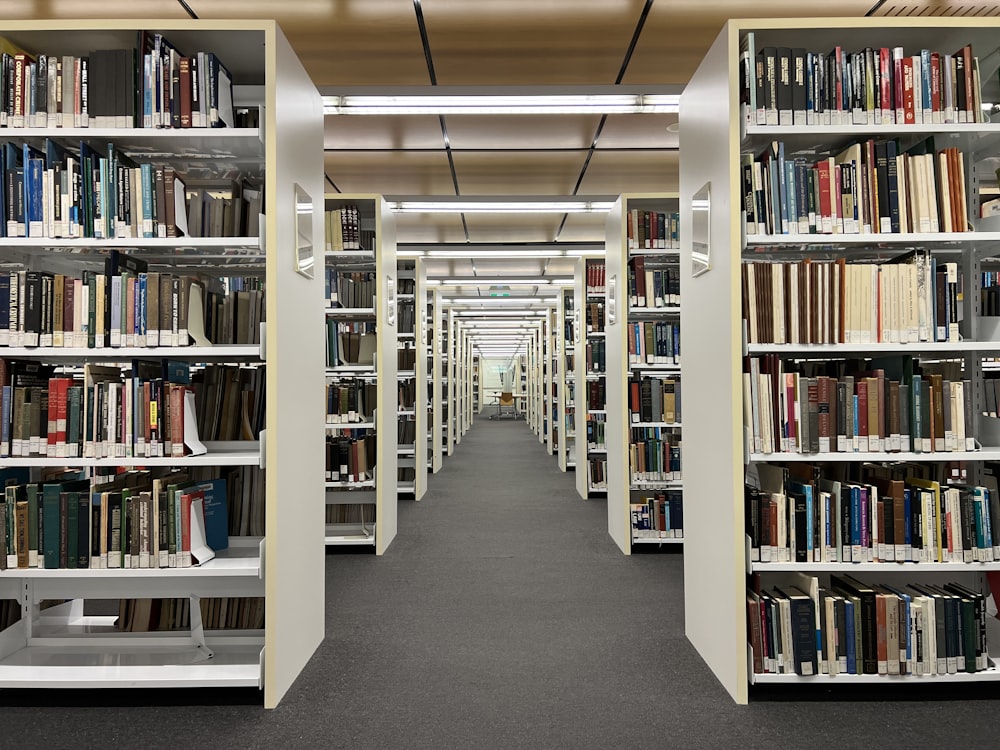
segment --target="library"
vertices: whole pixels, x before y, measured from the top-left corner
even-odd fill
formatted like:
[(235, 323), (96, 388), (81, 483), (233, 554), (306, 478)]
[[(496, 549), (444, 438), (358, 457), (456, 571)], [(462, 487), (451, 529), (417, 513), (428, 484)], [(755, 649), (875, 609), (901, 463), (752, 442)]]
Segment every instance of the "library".
[(1000, 699), (1000, 618), (993, 586), (1000, 587), (1000, 196), (1000, 9), (980, 0), (847, 0), (813, 18), (784, 2), (691, 4), (665, 0), (273, 2), (150, 0), (137, 20), (131, 5), (115, 0), (89, 12), (44, 2), (5, 3), (0, 38), (0, 554), (0, 715), (22, 741), (159, 746), (191, 738), (228, 747), (711, 747), (819, 741), (850, 747), (916, 734), (930, 742), (988, 742), (991, 701)]

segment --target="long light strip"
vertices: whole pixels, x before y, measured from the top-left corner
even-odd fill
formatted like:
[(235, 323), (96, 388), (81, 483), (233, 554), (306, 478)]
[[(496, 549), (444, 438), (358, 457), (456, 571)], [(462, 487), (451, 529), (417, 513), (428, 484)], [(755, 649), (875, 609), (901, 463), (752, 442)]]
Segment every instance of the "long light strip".
[(323, 96), (324, 115), (402, 115), (425, 114), (439, 115), (460, 114), (474, 115), (523, 114), (657, 114), (678, 112), (680, 96), (675, 94), (577, 94), (548, 95), (481, 95), (399, 95), (395, 96), (367, 95)]
[(467, 277), (463, 278), (427, 279), (426, 284), (436, 286), (458, 286), (479, 287), (499, 285), (510, 286), (568, 285), (575, 281), (570, 277), (541, 277), (534, 279), (520, 279), (516, 278), (510, 279), (500, 277), (494, 278)]
[(499, 304), (502, 305), (541, 305), (554, 304), (558, 303), (558, 298), (554, 297), (541, 298), (526, 296), (512, 296), (508, 297), (471, 297), (453, 298), (441, 297), (442, 304), (459, 305)]
[(608, 201), (586, 201), (582, 200), (548, 201), (525, 201), (509, 200), (497, 201), (481, 200), (473, 201), (404, 201), (388, 202), (389, 209), (398, 213), (519, 213), (527, 214), (538, 213), (608, 213), (615, 203)]
[(464, 317), (481, 317), (485, 318), (494, 317), (507, 317), (530, 318), (533, 316), (543, 316), (548, 314), (548, 310), (526, 310), (494, 309), (490, 310), (480, 309), (461, 309), (453, 311), (453, 315)]
[(397, 258), (418, 258), (449, 259), (453, 260), (499, 258), (515, 260), (520, 259), (539, 259), (565, 257), (604, 257), (604, 250), (599, 250), (572, 248), (562, 249), (518, 251), (519, 250), (479, 250), (471, 249), (441, 250), (421, 250), (401, 249), (397, 250)]

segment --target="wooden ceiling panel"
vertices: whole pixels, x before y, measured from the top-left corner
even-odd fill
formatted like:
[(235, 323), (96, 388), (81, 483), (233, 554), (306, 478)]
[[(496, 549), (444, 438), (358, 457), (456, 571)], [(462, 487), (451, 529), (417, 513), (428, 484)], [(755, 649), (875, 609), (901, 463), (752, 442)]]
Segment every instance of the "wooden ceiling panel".
[(570, 3), (553, 0), (507, 0), (503, 2), (479, 0), (423, 0), (422, 5), (429, 42), (439, 85), (612, 84), (622, 63), (643, 5), (642, 0), (575, 0)]
[(501, 215), (491, 214), (466, 214), (466, 220), (469, 230), (470, 241), (474, 243), (505, 243), (552, 242), (562, 217), (556, 214)]
[(448, 243), (457, 242), (464, 243), (466, 238), (460, 215), (456, 214), (422, 214), (396, 213), (395, 217), (397, 234), (397, 243), (422, 244)]
[(653, 4), (622, 83), (628, 85), (665, 84), (686, 84), (727, 20), (731, 18), (806, 17), (813, 16), (863, 16), (874, 4), (874, 0), (840, 0), (836, 3), (805, 3), (800, 0), (760, 0), (750, 4), (742, 0), (670, 0)]
[(430, 83), (412, 0), (298, 0), (276, 3), (271, 0), (187, 0), (200, 18), (228, 19), (273, 18), (278, 22), (317, 87), (341, 85), (361, 86), (426, 85)]
[(579, 192), (582, 195), (603, 195), (627, 192), (639, 193), (644, 192), (660, 193), (677, 191), (679, 187), (679, 153), (670, 151), (650, 152), (596, 151), (592, 158)]
[(586, 151), (558, 152), (529, 152), (507, 151), (503, 152), (461, 152), (453, 154), (460, 191), (464, 195), (570, 195), (585, 161)]
[[(597, 145), (598, 149), (618, 148), (616, 149), (645, 148), (670, 149), (678, 147), (679, 139), (676, 131), (678, 119), (676, 114), (640, 114), (620, 115), (608, 115)], [(667, 127), (674, 127), (674, 132), (668, 131)]]
[(384, 116), (354, 116), (333, 115), (325, 117), (324, 145), (326, 149), (363, 149), (386, 150), (415, 149), (444, 149), (444, 143), (439, 120), (436, 115)]
[[(0, 18), (8, 20), (87, 19), (112, 19), (129, 18), (136, 15), (130, 4), (124, 2), (86, 3), (79, 0), (0, 0)], [(190, 18), (176, 0), (143, 0), (142, 13), (143, 18), (166, 19)]]
[(513, 149), (522, 148), (545, 149), (589, 148), (600, 120), (599, 115), (568, 115), (520, 115), (494, 116), (475, 115), (447, 116), (446, 123), (451, 146), (456, 149)]
[(345, 193), (373, 193), (403, 195), (454, 195), (454, 188), (446, 155), (443, 150), (435, 152), (327, 152), (324, 159), (326, 175)]
[(559, 242), (586, 242), (603, 243), (606, 237), (606, 227), (607, 215), (598, 213), (576, 213), (567, 215), (567, 219), (559, 236)]

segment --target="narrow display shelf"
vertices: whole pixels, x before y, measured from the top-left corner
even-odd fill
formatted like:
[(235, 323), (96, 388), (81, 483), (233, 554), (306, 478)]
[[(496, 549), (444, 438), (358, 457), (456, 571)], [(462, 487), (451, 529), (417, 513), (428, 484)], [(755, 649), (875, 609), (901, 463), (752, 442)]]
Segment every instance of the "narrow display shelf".
[[(130, 155), (143, 156), (150, 151), (168, 149), (177, 156), (188, 159), (218, 160), (227, 156), (260, 159), (264, 157), (264, 146), (261, 131), (257, 128), (97, 128), (93, 127), (49, 128), (25, 127), (8, 130), (11, 135), (16, 134), (18, 140), (34, 145), (41, 144), (47, 139), (79, 145), (80, 139), (114, 141), (117, 147)], [(200, 148), (206, 149), (205, 153), (199, 153)]]
[(261, 456), (260, 443), (255, 441), (212, 442), (207, 441), (204, 444), (208, 450), (206, 454), (177, 457), (111, 457), (107, 458), (59, 457), (18, 457), (2, 458), (5, 467), (112, 467), (137, 466), (261, 466)]
[(0, 354), (5, 358), (53, 361), (105, 361), (110, 362), (126, 360), (155, 358), (204, 362), (239, 362), (263, 358), (263, 353), (259, 344), (243, 345), (191, 346), (165, 347), (107, 347), (97, 348), (75, 347), (0, 347)]
[(752, 453), (748, 456), (751, 462), (909, 462), (970, 461), (991, 461), (1000, 460), (1000, 448), (990, 447), (978, 451), (928, 452), (838, 452), (816, 453)]
[(325, 529), (326, 545), (374, 544), (377, 527), (373, 524), (356, 523), (325, 523)]
[(57, 688), (259, 687), (262, 675), (261, 662), (263, 638), (206, 638), (206, 645), (212, 650), (212, 658), (204, 660), (204, 651), (176, 633), (161, 636), (156, 634), (133, 634), (102, 643), (91, 643), (27, 646), (0, 660), (0, 688), (48, 687)]

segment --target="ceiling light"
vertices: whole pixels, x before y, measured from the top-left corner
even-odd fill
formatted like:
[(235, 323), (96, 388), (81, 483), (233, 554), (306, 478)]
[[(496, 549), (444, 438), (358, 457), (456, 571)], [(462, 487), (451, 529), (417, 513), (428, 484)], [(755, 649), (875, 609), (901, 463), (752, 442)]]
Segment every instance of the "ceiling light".
[(439, 286), (453, 286), (486, 287), (494, 285), (521, 286), (530, 286), (563, 284), (568, 285), (573, 284), (573, 279), (569, 277), (541, 277), (534, 279), (517, 279), (468, 277), (464, 278), (454, 278), (432, 281), (428, 280), (428, 283), (433, 283)]
[(459, 309), (452, 312), (453, 315), (464, 317), (515, 317), (530, 318), (534, 316), (543, 316), (548, 314), (547, 310), (539, 309), (524, 309), (520, 310), (510, 309)]
[(482, 94), (465, 95), (365, 95), (323, 96), (324, 115), (403, 115), (426, 114), (434, 115), (521, 114), (535, 115), (554, 114), (636, 114), (677, 113), (679, 108), (680, 95), (602, 93), (555, 94)]
[(442, 297), (443, 304), (459, 305), (492, 304), (516, 304), (520, 305), (543, 304), (554, 304), (558, 302), (558, 298), (515, 297), (483, 297), (461, 298), (448, 298)]
[(461, 260), (472, 259), (501, 258), (511, 260), (568, 257), (604, 257), (604, 250), (576, 248), (554, 248), (549, 250), (530, 250), (526, 251), (508, 250), (488, 250), (466, 249), (447, 250), (401, 249), (397, 250), (397, 258), (423, 258)]
[(388, 201), (389, 209), (398, 213), (585, 213), (608, 213), (614, 205), (614, 201), (600, 200), (593, 201), (581, 200), (481, 200), (457, 201), (453, 200), (443, 201)]

